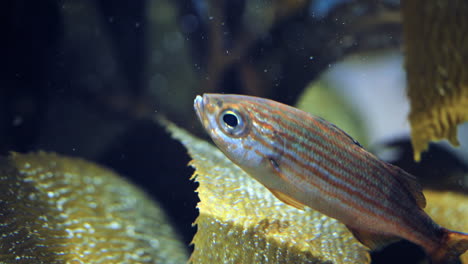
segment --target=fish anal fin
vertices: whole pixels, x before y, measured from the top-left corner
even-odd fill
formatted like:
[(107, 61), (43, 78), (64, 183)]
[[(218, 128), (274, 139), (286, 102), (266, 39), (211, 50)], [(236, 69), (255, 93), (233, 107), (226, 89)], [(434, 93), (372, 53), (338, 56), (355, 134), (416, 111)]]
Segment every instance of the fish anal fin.
[(375, 250), (379, 250), (390, 244), (398, 241), (402, 239), (401, 238), (394, 236), (374, 233), (357, 229), (347, 226), (348, 229), (353, 233), (354, 237), (364, 245), (368, 247), (371, 251)]
[(269, 189), (272, 194), (280, 200), (286, 204), (287, 204), (301, 210), (304, 210), (305, 205), (302, 203), (284, 193), (280, 191), (273, 189)]
[(402, 169), (398, 167), (394, 166), (390, 164), (387, 164), (394, 173), (395, 176), (405, 189), (411, 193), (417, 204), (421, 209), (424, 209), (426, 205), (426, 200), (424, 195), (422, 191), (422, 187), (418, 181), (418, 179), (414, 176), (408, 173)]

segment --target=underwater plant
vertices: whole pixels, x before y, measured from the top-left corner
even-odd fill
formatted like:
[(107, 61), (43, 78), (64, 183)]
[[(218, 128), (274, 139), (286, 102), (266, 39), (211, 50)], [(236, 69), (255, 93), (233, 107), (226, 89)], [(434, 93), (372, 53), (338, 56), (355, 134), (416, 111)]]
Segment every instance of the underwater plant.
[(216, 148), (209, 143), (194, 137), (170, 123), (166, 123), (173, 137), (181, 141), (193, 159), (190, 165), (197, 169), (192, 178), (200, 184), (197, 190), (200, 200), (198, 207), (200, 214), (195, 222), (198, 230), (193, 240), (195, 249), (190, 259), (193, 264), (212, 263), (345, 263), (370, 263), (370, 257), (365, 247), (356, 240), (343, 224), (314, 210), (308, 209), (303, 211), (288, 205), (278, 200), (265, 188), (230, 161)]
[[(192, 178), (201, 184), (197, 190), (200, 198), (199, 208), (200, 215), (196, 222), (198, 229), (193, 241), (195, 248), (191, 258), (192, 263), (323, 263), (370, 263), (367, 249), (358, 242), (344, 224), (309, 208), (303, 211), (283, 203), (259, 183), (249, 176), (232, 162), (221, 152), (209, 143), (196, 138), (172, 124), (164, 122), (173, 136), (182, 142), (193, 159), (191, 164), (196, 170)], [(451, 229), (464, 231), (468, 229), (468, 222), (461, 219), (468, 219), (468, 199), (465, 195), (447, 191), (442, 192), (428, 190), (424, 192), (428, 203), (425, 211), (440, 224)], [(464, 253), (461, 258), (464, 263), (468, 263), (468, 254)]]
[(357, 239), (371, 250), (377, 250), (403, 238), (421, 246), (435, 264), (451, 263), (468, 249), (468, 234), (450, 230), (436, 224), (423, 210), (427, 204), (422, 193), (422, 187), (414, 176), (399, 168), (383, 161), (364, 149), (362, 145), (338, 127), (323, 119), (293, 107), (271, 100), (252, 96), (225, 94), (204, 94), (195, 98), (194, 107), (200, 122), (214, 142), (229, 159), (260, 183), (281, 201), (300, 210), (309, 207), (344, 223)]
[(187, 250), (174, 231), (161, 208), (144, 193), (114, 172), (78, 158), (65, 157), (52, 153), (41, 152), (25, 154), (13, 153), (9, 156), (0, 158), (0, 264), (19, 263), (35, 263), (39, 264), (68, 263), (155, 263), (178, 264), (186, 262), (188, 258)]
[(421, 152), (426, 150), (430, 141), (446, 139), (453, 145), (458, 146), (457, 131), (457, 126), (462, 123), (468, 121), (468, 70), (466, 63), (468, 56), (468, 39), (464, 36), (468, 35), (468, 20), (464, 15), (468, 10), (468, 2), (463, 0), (445, 1), (431, 1), (417, 0), (415, 1), (402, 1), (403, 35), (408, 84), (407, 93), (410, 101), (411, 109), (409, 116), (411, 127), (411, 134), (415, 160), (419, 161)]
[[(316, 74), (351, 51), (390, 47), (381, 40), (400, 44), (400, 34), (383, 30), (377, 33), (385, 38), (375, 38), (363, 22), (372, 21), (373, 10), (378, 10), (385, 1), (348, 1), (354, 4), (327, 15), (327, 20), (313, 18), (302, 20), (309, 3), (318, 1), (276, 1), (273, 6), (255, 7), (260, 1), (246, 1), (248, 12), (239, 15), (241, 28), (222, 23), (225, 10), (233, 10), (227, 1), (206, 1), (209, 8), (199, 17), (181, 1), (148, 1), (147, 15), (125, 17), (126, 10), (118, 12), (117, 6), (128, 8), (128, 2), (51, 2), (46, 4), (21, 1), (14, 5), (19, 10), (30, 5), (32, 13), (11, 12), (16, 21), (24, 22), (31, 16), (31, 23), (19, 24), (20, 30), (16, 53), (6, 49), (4, 64), (10, 68), (11, 78), (2, 78), (2, 87), (12, 86), (13, 93), (24, 94), (15, 106), (12, 134), (2, 134), (1, 149), (23, 151), (32, 146), (68, 153), (69, 145), (77, 142), (82, 151), (73, 154), (95, 159), (127, 125), (118, 118), (108, 122), (87, 117), (105, 113), (151, 118), (155, 108), (191, 128), (196, 120), (190, 117), (192, 95), (202, 92), (193, 87), (202, 87), (203, 91), (219, 92), (218, 83), (233, 72), (241, 72), (238, 77), (245, 86), (235, 87), (246, 93), (267, 95), (291, 101)], [(188, 258), (187, 247), (181, 243), (159, 207), (138, 189), (119, 176), (92, 163), (51, 153), (15, 154), (0, 158), (0, 263), (90, 263), (98, 258), (107, 263), (185, 263)], [(191, 259), (192, 263), (206, 263), (210, 261), (257, 261), (265, 263), (283, 263), (287, 261), (298, 263), (369, 263), (368, 253), (339, 222), (310, 210), (301, 212), (280, 202), (226, 159), (216, 148), (170, 124), (169, 129), (187, 148), (194, 159), (191, 164), (196, 168), (194, 179), (200, 182), (199, 193), (201, 199), (197, 234), (194, 239), (195, 249)], [(456, 145), (456, 126), (467, 120), (467, 37), (467, 1), (415, 1), (402, 1), (406, 64), (408, 75), (408, 93), (412, 107), (410, 118), (416, 160), (429, 141), (447, 138)], [(424, 190), (428, 204), (425, 210), (438, 223), (453, 230), (467, 231), (468, 205), (466, 194)], [(1, 89), (2, 114), (9, 114), (9, 91)], [(42, 9), (50, 4), (57, 8), (58, 18)], [(40, 131), (29, 137), (16, 137), (19, 131)], [(127, 52), (125, 44), (146, 42)], [(35, 126), (26, 126), (28, 118), (38, 121)], [(468, 253), (461, 257), (462, 263), (468, 263)], [(366, 15), (362, 16), (352, 10), (366, 10)], [(29, 35), (37, 36), (40, 41), (29, 41)], [(34, 96), (19, 89), (27, 86)], [(326, 53), (321, 60), (315, 59), (320, 52)], [(76, 127), (94, 127), (89, 132)], [(444, 181), (448, 174), (442, 173), (439, 181)], [(89, 116), (78, 113), (84, 109), (88, 110)], [(142, 34), (146, 22), (148, 35)], [(252, 62), (252, 54), (261, 60)], [(18, 61), (26, 66), (18, 69)], [(300, 233), (310, 229), (310, 234)]]

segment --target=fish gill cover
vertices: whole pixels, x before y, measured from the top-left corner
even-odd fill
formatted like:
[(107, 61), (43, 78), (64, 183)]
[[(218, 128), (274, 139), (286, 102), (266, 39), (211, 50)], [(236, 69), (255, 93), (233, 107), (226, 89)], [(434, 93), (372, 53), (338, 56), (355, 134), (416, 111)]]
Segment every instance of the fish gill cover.
[[(196, 170), (192, 178), (199, 183), (198, 193), (200, 200), (198, 206), (200, 213), (195, 223), (199, 229), (193, 240), (195, 248), (190, 260), (192, 264), (211, 263), (359, 263), (370, 263), (369, 251), (356, 240), (344, 225), (333, 219), (308, 208), (304, 211), (289, 206), (276, 199), (269, 191), (226, 158), (216, 147), (191, 135), (167, 121), (163, 121), (174, 138), (180, 141), (187, 149), (193, 159), (190, 163)], [(425, 211), (440, 224), (445, 227), (464, 232), (468, 231), (468, 222), (462, 220), (468, 218), (468, 199), (466, 195), (456, 193), (425, 190), (425, 194), (428, 204)], [(461, 256), (462, 263), (468, 263), (468, 252)]]
[(207, 142), (197, 139), (171, 124), (167, 124), (169, 129), (175, 138), (181, 141), (188, 150), (193, 159), (191, 165), (195, 167), (196, 171), (193, 177), (200, 185), (197, 190), (201, 202), (197, 205), (201, 213), (196, 221), (198, 230), (193, 240), (195, 248), (190, 261), (195, 264), (208, 263), (349, 263), (370, 263), (370, 257), (366, 248), (357, 241), (344, 225), (337, 221), (313, 210), (309, 209), (302, 211), (287, 205), (278, 200), (265, 188), (245, 173), (225, 157), (218, 149)]
[[(28, 154), (15, 153), (0, 159), (0, 237), (0, 263), (126, 263), (186, 263), (186, 250), (166, 221), (162, 211), (139, 190), (112, 172), (81, 159), (64, 157), (56, 154), (40, 152)], [(268, 191), (233, 164), (219, 151), (207, 142), (198, 139), (169, 123), (168, 128), (176, 138), (184, 144), (193, 158), (192, 165), (197, 169), (194, 177), (200, 184), (198, 191), (201, 201), (199, 205), (200, 215), (196, 222), (198, 231), (194, 239), (195, 250), (191, 258), (191, 263), (369, 263), (370, 259), (365, 247), (359, 244), (342, 224), (312, 210), (300, 211), (277, 200)], [(428, 203), (426, 210), (438, 223), (452, 229), (467, 232), (468, 225), (468, 200), (467, 195), (425, 190)], [(468, 252), (461, 257), (463, 263), (468, 263)]]

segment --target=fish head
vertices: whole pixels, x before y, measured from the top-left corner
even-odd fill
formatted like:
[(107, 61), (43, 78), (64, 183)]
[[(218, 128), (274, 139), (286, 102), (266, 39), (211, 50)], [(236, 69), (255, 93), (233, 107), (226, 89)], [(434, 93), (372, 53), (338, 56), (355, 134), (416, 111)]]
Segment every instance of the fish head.
[[(194, 107), (198, 117), (203, 126), (213, 141), (224, 154), (232, 161), (252, 176), (264, 184), (264, 178), (273, 171), (283, 152), (284, 145), (281, 137), (279, 137), (275, 126), (270, 123), (269, 116), (265, 111), (265, 107), (271, 100), (254, 97), (238, 95), (214, 94), (205, 94), (202, 96), (197, 96), (194, 101)], [(260, 109), (260, 104), (264, 107)], [(260, 121), (259, 116), (262, 116)]]

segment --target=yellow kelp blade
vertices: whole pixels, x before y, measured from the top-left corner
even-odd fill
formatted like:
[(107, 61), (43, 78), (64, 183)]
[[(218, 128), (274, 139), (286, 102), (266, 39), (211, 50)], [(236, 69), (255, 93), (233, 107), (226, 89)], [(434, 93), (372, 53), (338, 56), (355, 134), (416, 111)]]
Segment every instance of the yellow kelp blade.
[(171, 124), (166, 124), (174, 137), (182, 142), (188, 150), (193, 159), (191, 163), (196, 169), (194, 177), (199, 183), (198, 191), (200, 200), (199, 206), (200, 214), (196, 221), (198, 230), (193, 240), (195, 248), (190, 261), (195, 264), (218, 263), (229, 264), (278, 263), (370, 263), (370, 258), (366, 248), (356, 240), (343, 224), (310, 209), (302, 211), (281, 202), (277, 199), (265, 188), (241, 170), (226, 158), (219, 150), (210, 144), (194, 137)]
[[(425, 190), (424, 192), (427, 202), (427, 206), (425, 210), (438, 224), (452, 230), (468, 233), (468, 196), (463, 194), (446, 191), (439, 191)], [(468, 264), (468, 252), (465, 252), (461, 257), (462, 263)]]
[(0, 264), (33, 263), (37, 264), (70, 263), (139, 263), (179, 264), (186, 263), (188, 256), (185, 245), (177, 239), (177, 235), (169, 224), (163, 211), (140, 190), (116, 174), (111, 171), (81, 159), (65, 157), (56, 154), (40, 152), (39, 153), (23, 154), (14, 153), (7, 157), (0, 158)]
[(405, 53), (408, 84), (408, 95), (411, 105), (411, 111), (409, 115), (411, 126), (411, 134), (415, 160), (419, 161), (421, 152), (426, 150), (429, 142), (444, 139), (448, 139), (455, 147), (459, 144), (457, 138), (457, 125), (464, 122), (468, 121), (468, 69), (467, 65), (468, 51), (468, 20), (465, 16), (468, 12), (468, 1), (464, 0), (443, 1), (431, 0), (413, 0), (411, 1), (402, 1), (403, 27), (405, 42)]

